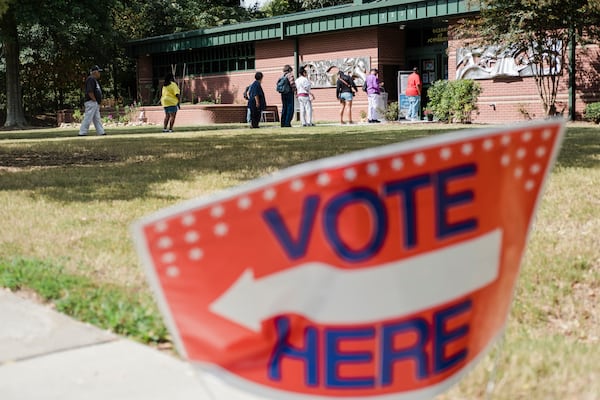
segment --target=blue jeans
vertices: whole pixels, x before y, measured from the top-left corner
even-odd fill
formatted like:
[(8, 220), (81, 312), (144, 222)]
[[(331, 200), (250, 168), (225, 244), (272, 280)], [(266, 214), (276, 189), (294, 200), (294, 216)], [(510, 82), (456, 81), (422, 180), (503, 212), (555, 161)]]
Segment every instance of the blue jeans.
[(294, 111), (294, 92), (289, 93), (281, 94), (282, 103), (281, 122), (281, 127), (286, 127), (291, 125), (291, 121), (293, 117)]
[(419, 118), (419, 116), (420, 96), (407, 96), (409, 101), (409, 110), (407, 118), (409, 119), (413, 119), (414, 120)]

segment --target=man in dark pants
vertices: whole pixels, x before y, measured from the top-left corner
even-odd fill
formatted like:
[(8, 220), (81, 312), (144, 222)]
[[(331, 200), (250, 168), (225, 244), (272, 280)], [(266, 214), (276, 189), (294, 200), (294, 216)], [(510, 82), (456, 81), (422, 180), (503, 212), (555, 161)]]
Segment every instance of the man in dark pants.
[(285, 65), (283, 69), (284, 74), (287, 78), (289, 82), (291, 90), (287, 93), (281, 93), (282, 104), (281, 121), (281, 127), (291, 127), (291, 121), (293, 117), (294, 113), (294, 103), (297, 91), (294, 77), (292, 73), (293, 69), (290, 65)]
[(251, 128), (258, 128), (261, 116), (261, 112), (266, 109), (266, 102), (263, 90), (261, 84), (263, 77), (263, 72), (256, 72), (255, 77), (255, 81), (249, 86), (248, 93), (248, 109), (250, 110), (251, 124)]

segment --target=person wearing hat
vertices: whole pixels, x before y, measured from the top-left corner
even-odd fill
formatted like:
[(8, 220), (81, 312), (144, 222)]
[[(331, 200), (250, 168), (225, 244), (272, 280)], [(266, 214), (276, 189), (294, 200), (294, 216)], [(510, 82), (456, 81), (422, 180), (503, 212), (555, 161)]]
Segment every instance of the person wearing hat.
[(407, 117), (407, 120), (414, 121), (418, 121), (419, 117), (419, 113), (421, 92), (421, 81), (420, 77), (418, 73), (418, 68), (414, 67), (412, 73), (408, 77), (407, 81), (407, 85), (405, 93), (408, 98), (409, 102), (409, 109)]
[(97, 135), (105, 135), (105, 131), (101, 121), (100, 110), (100, 106), (102, 99), (102, 90), (99, 82), (100, 74), (103, 70), (98, 65), (94, 65), (90, 70), (90, 74), (85, 81), (85, 94), (84, 107), (85, 105), (84, 117), (79, 130), (79, 136), (86, 136), (88, 133), (90, 124), (93, 122)]
[(378, 69), (374, 68), (370, 69), (370, 74), (366, 78), (366, 86), (368, 98), (368, 123), (379, 123), (378, 116), (377, 107), (379, 102), (379, 98), (381, 87), (383, 83), (379, 81), (378, 74)]

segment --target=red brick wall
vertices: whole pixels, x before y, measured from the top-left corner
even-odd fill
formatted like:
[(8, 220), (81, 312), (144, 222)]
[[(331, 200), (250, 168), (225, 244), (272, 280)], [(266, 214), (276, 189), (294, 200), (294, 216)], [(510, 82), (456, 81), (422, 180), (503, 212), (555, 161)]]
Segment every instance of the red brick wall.
[[(533, 76), (522, 78), (477, 80), (483, 89), (478, 102), (479, 111), (478, 115), (473, 114), (473, 121), (487, 123), (502, 123), (544, 118), (545, 116), (541, 98), (538, 93)], [(600, 79), (598, 71), (600, 60), (598, 46), (589, 46), (585, 48), (578, 48), (578, 64), (576, 102), (576, 108), (578, 119), (580, 119), (587, 103), (594, 101), (600, 101)], [(558, 112), (563, 113), (564, 117), (569, 117), (568, 73), (566, 64), (562, 70), (556, 104)], [(456, 49), (462, 46), (462, 42), (449, 37), (448, 50), (448, 75), (450, 80), (454, 80), (456, 75)]]
[(576, 107), (578, 112), (583, 112), (586, 104), (593, 102), (600, 102), (600, 46), (596, 44), (582, 47), (579, 50), (576, 69), (577, 73), (576, 75), (578, 92), (582, 93), (578, 97)]
[(211, 99), (222, 104), (237, 104), (246, 105), (247, 101), (243, 97), (243, 93), (246, 87), (254, 81), (255, 70), (247, 70), (249, 71), (234, 72), (221, 75), (207, 75), (186, 80), (183, 86), (185, 97), (188, 101), (192, 101), (192, 98), (201, 101), (209, 100)]
[(405, 61), (405, 30), (400, 30), (397, 28), (378, 28), (378, 42), (379, 54), (378, 58), (379, 64), (378, 68), (382, 68), (383, 65), (404, 65)]
[[(300, 63), (317, 60), (342, 58), (347, 57), (370, 57), (370, 66), (377, 66), (379, 62), (379, 54), (377, 46), (377, 28), (372, 28), (334, 33), (321, 34), (300, 38), (299, 45)], [(335, 88), (317, 88), (312, 90), (315, 97), (313, 104), (314, 113), (313, 117), (315, 121), (339, 121), (340, 104), (335, 97)], [(367, 110), (367, 95), (360, 90), (353, 103), (353, 121), (360, 121), (360, 110)]]
[[(276, 105), (281, 112), (281, 95), (275, 89), (276, 83), (279, 77), (283, 74), (282, 70), (284, 65), (288, 64), (294, 68), (294, 55), (295, 41), (290, 39), (288, 40), (281, 40), (262, 42), (257, 42), (255, 46), (256, 70), (264, 74), (262, 85), (268, 105)], [(294, 71), (295, 76), (298, 71)]]
[[(255, 70), (218, 75), (207, 75), (185, 80), (181, 86), (183, 99), (189, 101), (196, 98), (201, 101), (209, 98), (220, 99), (221, 104), (245, 104), (242, 94), (246, 86), (253, 82), (255, 72), (260, 71), (264, 74), (263, 87), (268, 105), (273, 105), (281, 110), (281, 95), (275, 91), (276, 80), (282, 75), (283, 65), (288, 64), (294, 66), (295, 39), (287, 39), (262, 42), (257, 42), (255, 50), (256, 63)], [(386, 33), (378, 34), (384, 28), (368, 28), (349, 31), (313, 35), (298, 38), (298, 49), (300, 66), (303, 62), (315, 60), (344, 58), (345, 57), (370, 57), (371, 66), (379, 67), (378, 40), (386, 38), (386, 62), (396, 62), (402, 55), (394, 44), (394, 38), (390, 38)], [(313, 92), (316, 98), (313, 104), (315, 121), (339, 121), (340, 104), (335, 97), (335, 88), (316, 88)], [(140, 57), (138, 61), (138, 80), (141, 84), (152, 83), (151, 57)], [(360, 110), (367, 110), (367, 96), (360, 90), (353, 104), (353, 119), (357, 122), (360, 118)], [(402, 35), (398, 30), (394, 30), (395, 34)], [(149, 94), (145, 93), (144, 98), (148, 99)]]
[[(247, 107), (244, 105), (199, 105), (201, 104), (193, 105), (183, 105), (177, 113), (176, 120), (176, 126), (188, 126), (218, 123), (246, 123)], [(142, 110), (148, 122), (157, 125), (162, 126), (165, 114), (163, 107), (157, 106), (144, 106), (139, 109), (140, 113)], [(266, 109), (277, 114), (278, 109), (274, 106), (271, 106)]]

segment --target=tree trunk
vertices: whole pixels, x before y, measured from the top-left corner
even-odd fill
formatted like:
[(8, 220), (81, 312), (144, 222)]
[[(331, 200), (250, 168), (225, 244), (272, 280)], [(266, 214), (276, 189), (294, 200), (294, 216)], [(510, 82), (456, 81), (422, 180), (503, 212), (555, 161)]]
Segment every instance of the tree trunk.
[(21, 92), (21, 88), (19, 76), (19, 48), (17, 26), (14, 12), (11, 7), (4, 15), (1, 21), (2, 41), (6, 63), (6, 98), (7, 102), (6, 107), (7, 112), (6, 121), (3, 127), (14, 128), (24, 128), (27, 124), (25, 120)]

